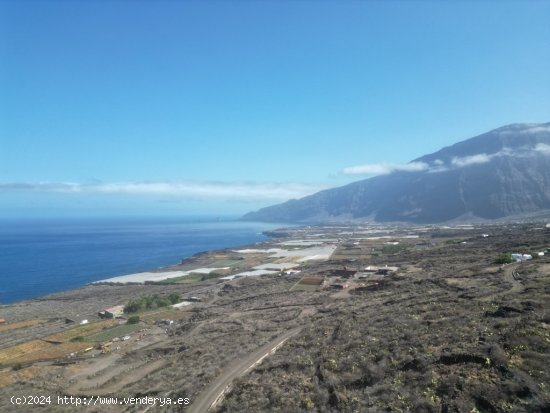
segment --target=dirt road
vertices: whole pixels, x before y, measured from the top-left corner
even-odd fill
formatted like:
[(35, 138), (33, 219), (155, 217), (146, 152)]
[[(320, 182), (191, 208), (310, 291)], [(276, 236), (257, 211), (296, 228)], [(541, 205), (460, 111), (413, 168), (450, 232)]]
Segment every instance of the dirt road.
[(295, 328), (282, 334), (275, 339), (259, 348), (249, 355), (244, 358), (238, 359), (225, 369), (218, 378), (213, 381), (196, 399), (190, 407), (188, 411), (191, 413), (204, 413), (221, 402), (224, 396), (230, 389), (232, 381), (236, 378), (248, 372), (268, 356), (276, 351), (287, 340), (299, 332), (302, 328)]
[(505, 293), (507, 294), (518, 293), (523, 291), (525, 288), (523, 284), (520, 280), (521, 280), (521, 276), (518, 270), (521, 268), (521, 262), (520, 264), (506, 268), (504, 277), (506, 281), (508, 281), (513, 287)]

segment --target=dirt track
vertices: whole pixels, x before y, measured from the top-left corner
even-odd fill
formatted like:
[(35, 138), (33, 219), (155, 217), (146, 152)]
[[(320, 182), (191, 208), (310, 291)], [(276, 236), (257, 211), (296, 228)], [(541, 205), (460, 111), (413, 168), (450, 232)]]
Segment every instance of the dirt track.
[(237, 377), (246, 373), (259, 363), (266, 357), (274, 352), (287, 340), (299, 332), (302, 328), (295, 328), (282, 334), (275, 339), (259, 348), (244, 359), (239, 359), (225, 369), (220, 376), (216, 379), (203, 391), (189, 408), (189, 412), (194, 413), (201, 413), (206, 412), (212, 407), (218, 404), (222, 400), (225, 393), (230, 389), (231, 383)]
[(521, 266), (522, 262), (506, 265), (504, 268), (503, 280), (510, 284), (510, 288), (508, 290), (498, 293), (489, 295), (483, 298), (482, 297), (482, 301), (487, 301), (494, 300), (497, 296), (502, 296), (521, 293), (525, 288), (521, 280), (519, 271), (522, 267)]

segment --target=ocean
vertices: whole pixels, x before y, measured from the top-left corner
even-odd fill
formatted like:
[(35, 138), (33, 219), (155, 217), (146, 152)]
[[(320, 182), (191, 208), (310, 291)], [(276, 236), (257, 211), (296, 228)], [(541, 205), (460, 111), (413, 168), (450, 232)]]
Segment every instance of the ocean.
[(203, 218), (96, 218), (92, 219), (59, 219), (0, 221), (0, 305), (84, 286), (91, 282), (119, 275), (150, 270), (176, 263), (198, 252), (238, 246), (262, 241), (268, 239), (261, 232), (279, 227), (282, 225)]

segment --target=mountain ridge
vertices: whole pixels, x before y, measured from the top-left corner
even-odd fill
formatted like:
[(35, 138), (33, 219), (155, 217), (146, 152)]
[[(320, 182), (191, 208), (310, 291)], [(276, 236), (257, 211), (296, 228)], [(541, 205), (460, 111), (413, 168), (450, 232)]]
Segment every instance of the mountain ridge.
[(396, 171), (386, 175), (379, 175), (335, 188), (327, 189), (297, 200), (291, 200), (246, 214), (244, 220), (303, 223), (335, 221), (335, 220), (381, 222), (441, 223), (470, 215), (472, 219), (491, 220), (543, 212), (550, 209), (550, 123), (516, 124), (504, 126), (443, 148), (433, 153), (422, 156), (411, 161), (418, 170)]

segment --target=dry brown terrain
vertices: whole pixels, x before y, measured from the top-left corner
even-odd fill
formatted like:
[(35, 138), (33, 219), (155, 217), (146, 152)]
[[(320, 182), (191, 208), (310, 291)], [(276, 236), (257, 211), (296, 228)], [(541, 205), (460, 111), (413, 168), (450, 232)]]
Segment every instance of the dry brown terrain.
[[(147, 411), (193, 411), (193, 401), (210, 400), (218, 387), (231, 383), (230, 389), (211, 411), (227, 412), (300, 411), (331, 412), (544, 412), (550, 410), (550, 256), (542, 256), (526, 262), (503, 265), (493, 264), (499, 252), (538, 252), (550, 248), (550, 229), (535, 225), (504, 225), (488, 227), (420, 228), (314, 227), (287, 229), (264, 245), (250, 247), (257, 249), (275, 248), (290, 252), (287, 258), (260, 252), (236, 253), (230, 250), (201, 254), (177, 267), (210, 266), (232, 259), (231, 275), (265, 263), (298, 262), (300, 273), (291, 276), (284, 273), (219, 282), (215, 277), (155, 285), (93, 286), (1, 308), (1, 316), (15, 323), (0, 332), (0, 411), (29, 411), (28, 407), (17, 409), (8, 402), (11, 395), (135, 396), (186, 397), (192, 401), (189, 407), (152, 407)], [(146, 294), (179, 292), (184, 297), (198, 296), (203, 300), (178, 309), (162, 309), (142, 313), (139, 325), (130, 331), (122, 319), (109, 326), (97, 322), (97, 311)], [(330, 259), (301, 260), (313, 242), (337, 246)], [(289, 339), (250, 370), (238, 360), (250, 361), (281, 337)], [(102, 412), (145, 411), (147, 406), (80, 407), (78, 411)], [(54, 358), (51, 352), (40, 358), (34, 347), (48, 344), (60, 353)], [(41, 411), (76, 411), (74, 407), (51, 405)], [(65, 324), (66, 316), (77, 321), (88, 317), (90, 325)], [(112, 336), (126, 331), (131, 338), (112, 342)], [(92, 351), (74, 350), (58, 346), (93, 346)], [(173, 319), (173, 327), (156, 325), (156, 320)], [(99, 350), (98, 331), (110, 342)]]

